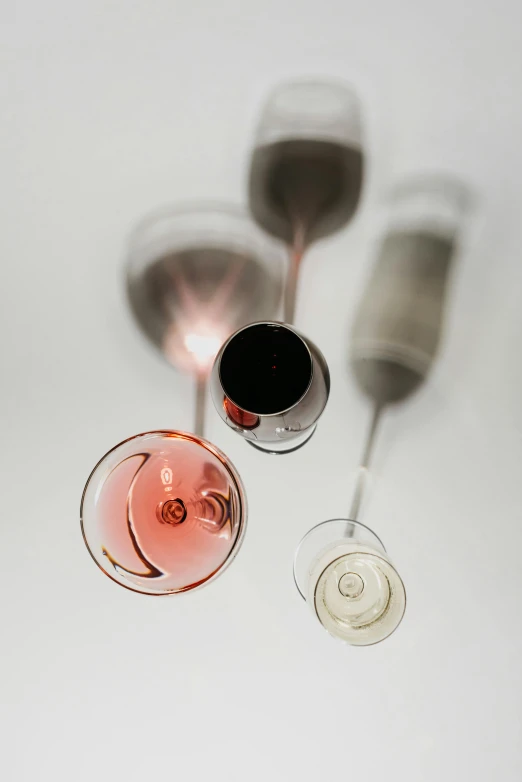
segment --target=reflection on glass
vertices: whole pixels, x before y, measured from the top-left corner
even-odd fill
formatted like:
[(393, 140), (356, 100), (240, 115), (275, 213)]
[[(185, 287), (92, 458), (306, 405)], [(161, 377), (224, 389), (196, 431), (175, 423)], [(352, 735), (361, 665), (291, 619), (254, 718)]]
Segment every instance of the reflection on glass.
[(84, 540), (95, 562), (114, 581), (132, 590), (152, 595), (163, 595), (187, 591), (206, 583), (219, 574), (236, 555), (243, 537), (246, 520), (246, 501), (241, 481), (233, 466), (217, 448), (196, 436), (174, 431), (155, 431), (135, 436), (119, 444), (105, 455), (92, 472), (84, 490), (81, 509), (81, 521)]

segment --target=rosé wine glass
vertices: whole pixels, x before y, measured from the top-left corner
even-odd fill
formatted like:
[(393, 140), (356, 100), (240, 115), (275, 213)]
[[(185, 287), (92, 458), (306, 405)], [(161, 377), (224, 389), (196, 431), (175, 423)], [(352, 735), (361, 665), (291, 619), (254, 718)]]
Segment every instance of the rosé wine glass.
[(240, 477), (231, 463), (214, 445), (192, 434), (164, 430), (135, 435), (114, 447), (96, 465), (85, 486), (81, 504), (81, 524), (84, 541), (94, 561), (107, 576), (127, 589), (149, 595), (166, 595), (189, 591), (208, 583), (222, 573), (237, 554), (244, 536), (246, 521), (246, 498)]

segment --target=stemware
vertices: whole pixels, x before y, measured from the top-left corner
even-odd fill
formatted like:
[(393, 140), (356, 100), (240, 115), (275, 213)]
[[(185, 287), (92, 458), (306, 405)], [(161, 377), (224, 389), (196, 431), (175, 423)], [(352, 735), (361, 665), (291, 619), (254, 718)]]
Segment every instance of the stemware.
[(288, 245), (290, 259), (285, 289), (284, 323), (293, 323), (297, 285), (302, 258), (310, 243), (338, 231), (352, 219), (359, 203), (363, 177), (362, 135), (359, 100), (353, 89), (347, 84), (322, 80), (304, 80), (280, 84), (270, 95), (262, 111), (251, 161), (249, 181), (249, 204), (254, 218), (263, 229)]
[(200, 204), (160, 210), (144, 219), (131, 234), (127, 267), (127, 289), (131, 308), (139, 327), (170, 363), (180, 370), (193, 375), (196, 381), (196, 410), (194, 432), (201, 437), (204, 433), (205, 389), (214, 359), (222, 343), (239, 327), (254, 320), (275, 317), (281, 296), (281, 248), (239, 209), (223, 204)]
[(471, 201), (470, 191), (454, 177), (437, 175), (409, 180), (394, 189), (389, 204), (388, 225), (373, 269), (357, 311), (351, 335), (350, 356), (351, 367), (357, 383), (372, 404), (373, 412), (360, 464), (358, 480), (349, 518), (357, 518), (378, 427), (384, 412), (389, 406), (406, 401), (425, 382), (437, 356), (445, 324), (445, 315), (453, 268), (457, 257), (462, 230)]
[(246, 521), (246, 497), (240, 478), (234, 467), (221, 451), (208, 442), (192, 434), (167, 430), (148, 432), (134, 436), (114, 447), (96, 465), (85, 486), (81, 506), (81, 524), (84, 541), (93, 559), (103, 572), (120, 585), (136, 592), (151, 595), (168, 595), (192, 590), (209, 582), (221, 574), (237, 554), (244, 536)]
[(405, 401), (425, 382), (437, 355), (443, 329), (446, 301), (452, 269), (464, 216), (469, 205), (469, 194), (459, 181), (447, 177), (424, 178), (403, 184), (394, 191), (390, 206), (389, 224), (374, 268), (355, 317), (351, 340), (350, 355), (352, 369), (359, 386), (372, 402), (373, 412), (361, 459), (348, 518), (331, 520), (318, 525), (305, 535), (297, 550), (294, 563), (294, 578), (300, 593), (306, 599), (321, 623), (331, 634), (352, 645), (370, 645), (386, 639), (401, 622), (406, 606), (405, 588), (401, 578), (389, 559), (381, 541), (372, 531), (358, 520), (360, 513), (379, 422), (383, 412), (390, 405)]
[(406, 595), (402, 580), (390, 561), (379, 538), (358, 520), (380, 419), (387, 406), (407, 400), (427, 379), (440, 345), (450, 279), (464, 217), (470, 201), (467, 189), (454, 179), (440, 176), (420, 179), (403, 184), (392, 195), (388, 227), (369, 281), (357, 311), (352, 332), (350, 351), (351, 366), (358, 384), (373, 404), (373, 412), (361, 459), (348, 518), (331, 520), (318, 525), (305, 535), (297, 551), (294, 563), (294, 578), (301, 595), (308, 601), (318, 619), (331, 634), (353, 645), (368, 645), (384, 640), (401, 623), (406, 604)]
[(301, 595), (308, 603), (317, 619), (330, 634), (351, 645), (364, 646), (375, 644), (387, 638), (398, 626), (402, 620), (406, 605), (406, 595), (403, 581), (387, 556), (384, 546), (375, 533), (363, 524), (347, 519), (333, 519), (318, 524), (305, 535), (298, 547), (294, 561), (294, 580)]
[(328, 399), (330, 384), (329, 370), (325, 358), (314, 343), (286, 324), (265, 321), (248, 325), (237, 331), (222, 346), (215, 360), (210, 383), (211, 393), (217, 412), (225, 423), (255, 447), (269, 453), (289, 453), (303, 446), (311, 438)]

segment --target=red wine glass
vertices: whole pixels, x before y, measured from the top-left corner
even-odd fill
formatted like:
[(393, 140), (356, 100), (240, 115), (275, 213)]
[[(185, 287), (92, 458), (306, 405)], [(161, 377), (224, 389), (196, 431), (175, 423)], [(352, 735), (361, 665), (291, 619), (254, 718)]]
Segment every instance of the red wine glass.
[(221, 348), (215, 360), (210, 382), (211, 394), (217, 411), (224, 422), (256, 448), (272, 454), (290, 453), (303, 446), (313, 435), (319, 418), (324, 410), (329, 396), (330, 376), (326, 360), (315, 344), (286, 324), (266, 321), (247, 325), (234, 333)]

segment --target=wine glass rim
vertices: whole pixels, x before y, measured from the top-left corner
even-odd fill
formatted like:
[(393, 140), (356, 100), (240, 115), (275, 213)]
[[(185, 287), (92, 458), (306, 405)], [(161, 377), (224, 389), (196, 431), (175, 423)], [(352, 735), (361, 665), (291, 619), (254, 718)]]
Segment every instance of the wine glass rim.
[(149, 228), (164, 220), (181, 218), (185, 216), (199, 216), (228, 217), (236, 220), (253, 231), (268, 244), (271, 240), (256, 224), (245, 207), (238, 203), (216, 200), (194, 200), (194, 201), (166, 203), (145, 213), (134, 225), (129, 234), (128, 244), (132, 247), (136, 239)]
[[(180, 430), (168, 429), (155, 429), (135, 434), (121, 441), (108, 450), (97, 462), (87, 478), (82, 494), (80, 506), (80, 523), (83, 540), (89, 554), (102, 573), (117, 584), (130, 591), (141, 595), (156, 597), (170, 596), (187, 592), (192, 592), (205, 586), (214, 580), (224, 572), (236, 557), (242, 545), (246, 531), (248, 510), (246, 493), (240, 475), (232, 461), (216, 446), (209, 441), (192, 433)], [(211, 573), (205, 578), (194, 584), (183, 588), (163, 591), (164, 592), (145, 591), (123, 583), (115, 578), (107, 571), (101, 565), (95, 557), (87, 538), (84, 521), (84, 504), (88, 489), (97, 470), (109, 455), (122, 446), (145, 435), (172, 435), (202, 445), (218, 459), (229, 474), (238, 492), (240, 507), (240, 513), (237, 533), (234, 544), (224, 561)]]
[(277, 94), (278, 92), (287, 90), (296, 87), (329, 89), (336, 92), (358, 96), (358, 91), (354, 83), (341, 77), (315, 76), (311, 75), (285, 79), (279, 82), (272, 88), (268, 94), (268, 98)]
[(386, 549), (380, 537), (367, 525), (357, 520), (346, 517), (335, 517), (322, 521), (310, 528), (302, 538), (299, 544), (298, 549), (303, 541), (310, 535), (319, 528), (334, 522), (341, 522), (347, 524), (351, 524), (364, 529), (371, 533), (372, 536), (377, 539), (377, 540), (382, 547), (385, 553)]
[(247, 409), (240, 405), (226, 392), (226, 395), (230, 401), (244, 412), (267, 419), (284, 415), (296, 407), (303, 399), (309, 391), (313, 381), (314, 375), (314, 366), (313, 357), (307, 341), (294, 327), (282, 322), (270, 320), (249, 323), (235, 331), (222, 345), (216, 358), (219, 380), (223, 390), (225, 390), (221, 375), (221, 360), (228, 345), (234, 338), (247, 329), (257, 326), (263, 325), (283, 327), (290, 331), (301, 340), (307, 351), (310, 361), (310, 378), (307, 387), (298, 399), (291, 405), (283, 410), (272, 413), (261, 413)]
[(293, 576), (295, 585), (302, 598), (306, 600), (306, 596), (303, 592), (297, 578), (298, 561), (303, 544), (308, 540), (310, 536), (320, 528), (326, 525), (332, 524), (334, 522), (341, 522), (345, 524), (352, 524), (369, 532), (378, 542), (381, 546), (384, 554), (387, 554), (385, 546), (380, 538), (370, 527), (359, 521), (345, 517), (338, 517), (325, 520), (315, 525), (306, 532), (299, 542), (295, 551), (293, 559)]
[(258, 120), (257, 131), (257, 143), (263, 145), (277, 141), (297, 139), (333, 140), (362, 148), (363, 124), (361, 114), (361, 103), (359, 91), (354, 83), (346, 80), (315, 76), (284, 80), (277, 84), (266, 94)]
[(461, 177), (450, 172), (437, 171), (426, 171), (405, 177), (389, 189), (387, 195), (387, 200), (398, 204), (417, 194), (428, 193), (438, 194), (443, 197), (454, 202), (464, 213), (469, 213), (475, 207), (475, 198), (473, 190)]
[[(183, 235), (188, 242), (187, 246), (196, 246), (196, 238), (204, 243), (206, 233), (212, 236), (207, 240), (209, 248), (218, 248), (227, 249), (240, 246), (271, 270), (272, 275), (279, 279), (281, 275), (280, 270), (284, 255), (282, 243), (263, 231), (252, 218), (246, 207), (232, 202), (224, 202), (217, 200), (203, 200), (181, 203), (165, 204), (145, 214), (131, 228), (127, 236), (125, 269), (127, 275), (138, 274), (140, 258), (149, 241), (154, 239), (153, 230), (164, 222), (182, 220), (186, 218), (201, 218), (201, 224), (191, 226), (173, 225), (172, 230), (180, 240)], [(229, 220), (227, 224), (205, 225), (205, 218)]]

